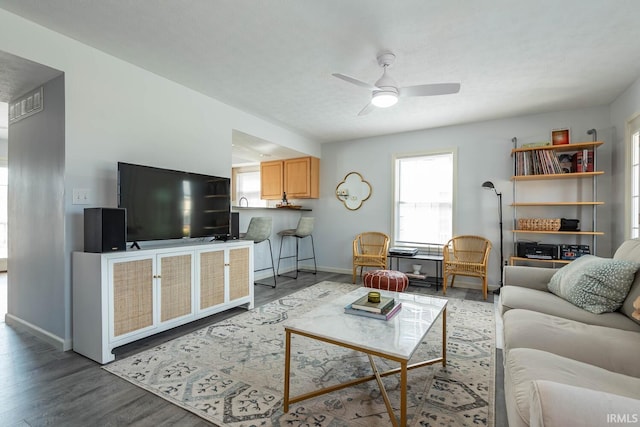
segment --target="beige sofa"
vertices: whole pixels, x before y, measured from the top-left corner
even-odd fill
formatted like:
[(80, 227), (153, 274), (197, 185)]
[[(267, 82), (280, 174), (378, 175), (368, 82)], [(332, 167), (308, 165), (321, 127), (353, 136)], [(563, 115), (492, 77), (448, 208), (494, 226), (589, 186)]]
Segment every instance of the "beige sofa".
[[(634, 300), (640, 296), (640, 271), (636, 276), (629, 293), (620, 309), (614, 313), (593, 314), (576, 306), (547, 291), (547, 284), (556, 270), (537, 267), (505, 266), (500, 302), (504, 331), (504, 385), (509, 427), (532, 426), (599, 426), (626, 423), (633, 425), (640, 424), (640, 331), (640, 322), (632, 318)], [(640, 262), (640, 238), (623, 242), (614, 255), (614, 259), (619, 259)]]

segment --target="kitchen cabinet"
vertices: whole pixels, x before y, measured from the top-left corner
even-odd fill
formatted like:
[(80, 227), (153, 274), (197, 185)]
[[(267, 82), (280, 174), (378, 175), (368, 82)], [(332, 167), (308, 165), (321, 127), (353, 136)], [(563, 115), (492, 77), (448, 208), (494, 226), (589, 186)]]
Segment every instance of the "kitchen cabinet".
[(272, 200), (278, 200), (282, 199), (284, 188), (284, 161), (270, 161), (268, 162), (261, 162), (260, 167), (261, 189), (261, 199)]
[(281, 200), (284, 192), (289, 199), (319, 198), (319, 159), (311, 156), (277, 161), (261, 162), (261, 199), (272, 200)]

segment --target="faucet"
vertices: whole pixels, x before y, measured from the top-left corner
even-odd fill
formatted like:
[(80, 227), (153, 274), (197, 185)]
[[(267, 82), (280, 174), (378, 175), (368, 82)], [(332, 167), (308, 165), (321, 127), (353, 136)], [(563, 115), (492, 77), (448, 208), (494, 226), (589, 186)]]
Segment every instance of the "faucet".
[(242, 207), (242, 201), (244, 200), (246, 203), (246, 207), (249, 207), (248, 199), (246, 197), (242, 196), (239, 200), (239, 207)]

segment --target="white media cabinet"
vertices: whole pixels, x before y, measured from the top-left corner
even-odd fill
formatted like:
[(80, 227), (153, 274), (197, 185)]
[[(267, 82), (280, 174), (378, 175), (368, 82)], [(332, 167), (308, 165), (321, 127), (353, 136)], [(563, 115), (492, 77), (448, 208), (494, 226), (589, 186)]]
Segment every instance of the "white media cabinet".
[(107, 253), (74, 252), (72, 257), (73, 327), (73, 350), (102, 364), (115, 360), (112, 350), (116, 347), (236, 306), (246, 305), (250, 309), (254, 307), (253, 278), (253, 242), (249, 241), (221, 242), (158, 247)]

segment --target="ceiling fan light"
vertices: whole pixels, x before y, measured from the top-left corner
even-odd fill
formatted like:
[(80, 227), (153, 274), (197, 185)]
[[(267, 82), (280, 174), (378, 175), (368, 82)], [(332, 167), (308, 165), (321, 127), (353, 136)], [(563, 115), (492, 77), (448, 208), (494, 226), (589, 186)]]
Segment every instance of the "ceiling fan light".
[(385, 108), (390, 107), (394, 105), (398, 102), (398, 97), (396, 93), (392, 91), (377, 91), (373, 93), (371, 103), (377, 107), (381, 108)]

